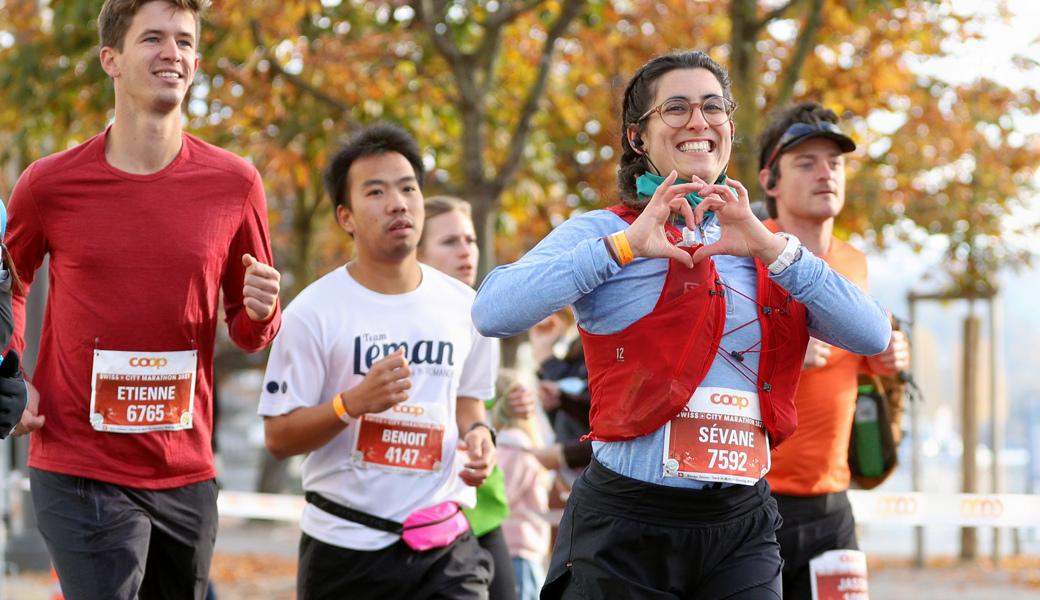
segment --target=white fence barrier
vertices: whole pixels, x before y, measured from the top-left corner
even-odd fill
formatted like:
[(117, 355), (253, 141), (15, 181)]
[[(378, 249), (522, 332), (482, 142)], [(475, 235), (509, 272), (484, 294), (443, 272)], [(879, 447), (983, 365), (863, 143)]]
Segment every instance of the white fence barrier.
[(1031, 527), (1040, 526), (1040, 496), (1024, 494), (977, 494), (899, 493), (850, 490), (848, 494), (857, 522), (920, 525), (992, 526), (997, 527)]

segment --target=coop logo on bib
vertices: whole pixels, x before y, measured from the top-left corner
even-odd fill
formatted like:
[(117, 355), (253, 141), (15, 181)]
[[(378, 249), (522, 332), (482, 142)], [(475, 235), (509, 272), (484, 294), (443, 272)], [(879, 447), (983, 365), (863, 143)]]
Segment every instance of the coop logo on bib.
[(746, 408), (750, 406), (750, 400), (746, 396), (738, 395), (713, 393), (709, 398), (712, 404), (717, 405), (732, 406), (741, 409)]
[(131, 357), (128, 362), (129, 366), (134, 367), (152, 367), (158, 369), (167, 366), (169, 361), (165, 358), (157, 358)]

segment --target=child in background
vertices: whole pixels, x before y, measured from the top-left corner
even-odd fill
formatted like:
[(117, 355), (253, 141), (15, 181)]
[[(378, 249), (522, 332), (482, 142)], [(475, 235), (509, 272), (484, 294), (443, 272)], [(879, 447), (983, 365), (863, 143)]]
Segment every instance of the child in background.
[(507, 500), (511, 512), (502, 525), (513, 563), (518, 589), (518, 600), (536, 600), (545, 577), (544, 560), (550, 549), (550, 524), (544, 517), (549, 509), (548, 492), (551, 481), (550, 475), (531, 451), (542, 447), (542, 438), (534, 418), (509, 418), (503, 409), (505, 400), (513, 390), (522, 385), (515, 371), (500, 368), (495, 390), (497, 399), (493, 412), (493, 425), (498, 429), (498, 463), (504, 474)]

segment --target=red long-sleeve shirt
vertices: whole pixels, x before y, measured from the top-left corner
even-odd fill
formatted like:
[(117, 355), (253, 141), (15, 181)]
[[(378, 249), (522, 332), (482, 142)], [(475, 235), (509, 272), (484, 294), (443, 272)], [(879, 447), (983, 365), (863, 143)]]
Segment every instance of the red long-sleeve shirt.
[[(272, 341), (282, 321), (279, 310), (266, 322), (253, 322), (243, 307), (244, 254), (249, 253), (265, 264), (272, 264), (265, 196), (258, 171), (243, 159), (184, 133), (181, 152), (167, 167), (151, 175), (134, 175), (114, 169), (104, 158), (106, 131), (78, 146), (32, 163), (19, 179), (11, 197), (7, 244), (28, 288), (45, 255), (49, 255), (49, 288), (38, 359), (31, 379), (41, 394), (39, 413), (46, 417), (45, 426), (31, 435), (29, 466), (139, 488), (168, 489), (215, 477), (211, 447), (212, 423), (213, 358), (221, 289), (231, 340), (248, 352), (260, 351)], [(93, 349), (150, 352), (198, 350), (194, 424), (191, 429), (127, 434), (94, 431), (89, 422)], [(16, 292), (13, 301), (16, 330), (11, 346), (24, 349), (25, 296)]]

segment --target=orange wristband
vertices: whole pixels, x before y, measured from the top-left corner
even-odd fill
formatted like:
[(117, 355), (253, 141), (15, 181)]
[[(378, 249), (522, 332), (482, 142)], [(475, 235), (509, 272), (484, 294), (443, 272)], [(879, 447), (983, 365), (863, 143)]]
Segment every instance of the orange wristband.
[(634, 258), (632, 251), (624, 231), (610, 235), (618, 252), (619, 261), (622, 266), (631, 262)]
[(350, 416), (345, 407), (341, 393), (334, 398), (332, 402), (334, 410), (338, 418), (348, 424), (352, 423), (356, 420), (351, 416)]

